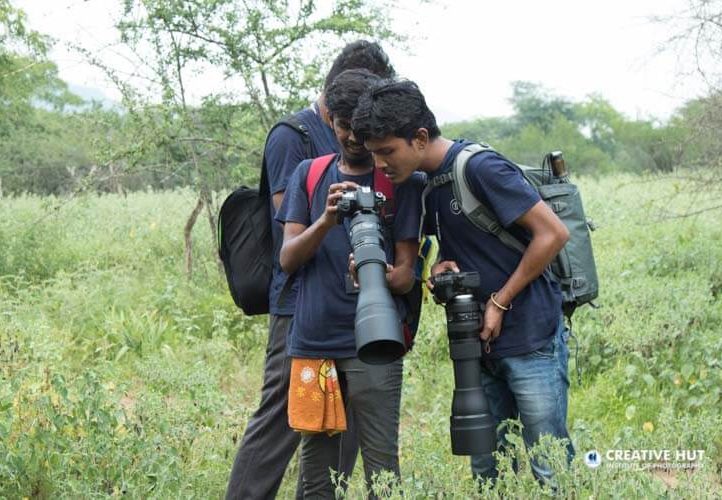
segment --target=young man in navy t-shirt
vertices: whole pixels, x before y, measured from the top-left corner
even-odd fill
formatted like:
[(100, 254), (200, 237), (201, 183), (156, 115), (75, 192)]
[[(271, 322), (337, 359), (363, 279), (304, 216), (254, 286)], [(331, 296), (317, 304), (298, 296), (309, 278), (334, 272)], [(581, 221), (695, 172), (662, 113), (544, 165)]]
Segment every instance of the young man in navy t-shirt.
[[(560, 287), (543, 271), (566, 243), (569, 233), (565, 226), (523, 178), (518, 169), (497, 152), (489, 151), (472, 156), (467, 165), (465, 173), (473, 194), (494, 213), (501, 224), (528, 244), (523, 255), (503, 244), (497, 237), (478, 228), (464, 214), (449, 182), (432, 190), (426, 199), (426, 230), (438, 237), (442, 261), (433, 267), (432, 275), (447, 271), (477, 271), (481, 278), (481, 294), (486, 302), (481, 337), (486, 346), (483, 356), (482, 382), (492, 413), (499, 423), (508, 418), (520, 418), (524, 427), (523, 436), (527, 447), (536, 444), (542, 434), (569, 439), (566, 423), (568, 382), (567, 375), (568, 348), (566, 344), (568, 333), (563, 323)], [(468, 142), (444, 139), (418, 87), (411, 81), (386, 81), (375, 86), (360, 99), (352, 121), (354, 133), (374, 155), (376, 165), (395, 183), (402, 183), (417, 170), (426, 172), (430, 180), (452, 170), (456, 156)], [(493, 455), (472, 456), (472, 471), (477, 477), (494, 478), (497, 472)], [(552, 474), (544, 460), (532, 460), (534, 476), (541, 481), (550, 479)], [(574, 455), (570, 442), (567, 449), (569, 461)]]
[[(283, 237), (281, 224), (274, 220), (272, 231), (274, 246), (273, 276), (269, 296), (270, 317), (268, 342), (264, 370), (264, 381), (259, 407), (250, 418), (233, 465), (226, 494), (226, 499), (267, 499), (275, 496), (281, 484), (286, 467), (297, 448), (301, 436), (288, 427), (287, 408), (290, 361), (286, 353), (286, 337), (294, 313), (297, 285), (283, 292), (287, 276), (281, 269), (278, 256)], [(331, 128), (323, 93), (310, 107), (295, 114), (294, 118), (307, 130), (307, 138), (287, 124), (276, 125), (269, 134), (265, 145), (263, 163), (268, 176), (272, 200), (271, 213), (275, 213), (283, 200), (289, 179), (301, 160), (338, 152), (338, 143)], [(348, 44), (335, 60), (325, 80), (324, 89), (328, 87), (336, 76), (346, 69), (363, 68), (386, 78), (395, 74), (386, 54), (377, 43), (360, 40)], [(346, 434), (339, 468), (346, 474), (353, 470), (357, 453), (357, 448), (351, 420)], [(298, 497), (302, 497), (299, 485)]]
[[(353, 414), (367, 482), (370, 486), (372, 475), (388, 469), (398, 476), (398, 432), (402, 375), (402, 359), (386, 365), (368, 365), (357, 359), (354, 332), (357, 296), (349, 293), (345, 285), (352, 250), (346, 225), (336, 221), (337, 203), (343, 192), (361, 186), (373, 186), (373, 157), (354, 137), (350, 130), (350, 119), (358, 97), (377, 77), (364, 70), (348, 70), (337, 77), (326, 93), (327, 104), (341, 152), (325, 170), (309, 200), (306, 184), (311, 161), (302, 162), (291, 177), (277, 219), (284, 224), (284, 241), (280, 256), (281, 265), (288, 274), (296, 273), (300, 288), (288, 343), (288, 351), (291, 357), (335, 360), (347, 412)], [(407, 293), (414, 284), (414, 269), (418, 247), (418, 225), (420, 221), (420, 196), (424, 179), (417, 174), (404, 183), (394, 187), (395, 214), (390, 237), (386, 241), (387, 262), (393, 264), (387, 275), (389, 289), (395, 294)], [(324, 432), (304, 435), (302, 439), (302, 465), (304, 472), (304, 495), (308, 497), (336, 498), (328, 468), (336, 470), (340, 435), (329, 436)], [(405, 316), (402, 298), (396, 296), (400, 319)]]

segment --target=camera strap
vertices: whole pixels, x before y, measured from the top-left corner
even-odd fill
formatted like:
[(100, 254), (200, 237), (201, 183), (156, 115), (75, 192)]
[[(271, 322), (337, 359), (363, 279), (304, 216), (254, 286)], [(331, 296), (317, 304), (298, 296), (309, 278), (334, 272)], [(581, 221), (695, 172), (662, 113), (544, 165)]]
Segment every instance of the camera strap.
[(314, 194), (317, 186), (320, 180), (329, 167), (333, 162), (337, 155), (334, 153), (313, 159), (306, 178), (306, 191), (308, 199), (308, 205), (310, 210)]
[[(306, 179), (306, 191), (308, 198), (308, 206), (310, 211), (312, 201), (315, 190), (318, 183), (336, 156), (336, 154), (330, 154), (313, 159)], [(284, 285), (279, 296), (279, 302), (283, 301), (285, 297), (291, 290), (296, 278), (296, 274), (294, 273), (286, 278)]]

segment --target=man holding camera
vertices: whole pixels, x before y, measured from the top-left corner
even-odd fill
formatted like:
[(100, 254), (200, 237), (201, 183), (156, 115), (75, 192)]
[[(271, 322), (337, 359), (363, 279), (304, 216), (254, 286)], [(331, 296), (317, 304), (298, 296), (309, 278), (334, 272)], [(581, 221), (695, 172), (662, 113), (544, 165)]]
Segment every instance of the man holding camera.
[[(275, 496), (281, 484), (286, 467), (297, 448), (301, 437), (288, 426), (287, 410), (290, 361), (286, 353), (286, 339), (294, 313), (296, 298), (296, 285), (284, 291), (288, 276), (283, 273), (277, 258), (283, 236), (281, 225), (274, 222), (272, 230), (274, 245), (274, 258), (273, 275), (269, 297), (270, 315), (269, 336), (264, 369), (264, 381), (259, 407), (249, 421), (233, 465), (226, 494), (226, 499), (267, 499)], [(272, 214), (281, 205), (289, 178), (300, 162), (305, 159), (339, 151), (335, 135), (333, 134), (323, 94), (310, 107), (293, 115), (293, 120), (305, 130), (303, 134), (293, 128), (288, 120), (273, 127), (267, 138), (264, 153), (264, 163), (268, 176), (272, 198)], [(346, 69), (364, 68), (383, 77), (391, 77), (395, 72), (386, 54), (378, 43), (359, 40), (346, 45), (334, 61), (324, 83), (324, 88), (328, 87), (336, 76)], [(353, 470), (357, 453), (356, 441), (350, 428), (339, 464), (333, 466), (348, 474)]]
[[(479, 293), (485, 304), (480, 336), (485, 347), (482, 362), (482, 385), (497, 424), (508, 418), (521, 418), (525, 445), (532, 446), (545, 434), (569, 440), (566, 423), (568, 382), (567, 373), (568, 350), (566, 345), (568, 333), (563, 321), (559, 286), (544, 271), (566, 242), (569, 234), (565, 226), (525, 181), (517, 168), (497, 152), (489, 150), (473, 155), (466, 165), (465, 176), (475, 197), (492, 210), (502, 225), (527, 244), (523, 255), (509, 248), (495, 236), (478, 228), (463, 212), (449, 182), (432, 189), (426, 198), (426, 229), (437, 236), (443, 261), (434, 266), (432, 273), (475, 271), (481, 276)], [(457, 155), (469, 142), (444, 139), (418, 87), (411, 81), (386, 81), (376, 85), (361, 97), (352, 120), (353, 132), (374, 155), (376, 167), (384, 172), (394, 184), (402, 183), (417, 170), (428, 173), (429, 182), (452, 171)], [(495, 478), (497, 474), (493, 453), (471, 456), (472, 471), (476, 477)], [(534, 459), (531, 464), (534, 475), (540, 481), (551, 480), (552, 472), (544, 460)], [(570, 461), (575, 451), (568, 440), (567, 457)], [(497, 442), (503, 447), (503, 433)]]
[[(348, 219), (341, 222), (337, 219), (339, 199), (361, 186), (370, 186), (374, 192), (374, 164), (370, 153), (355, 138), (350, 129), (350, 120), (359, 95), (378, 77), (364, 70), (347, 70), (337, 77), (326, 92), (326, 102), (341, 153), (331, 160), (312, 191), (308, 193), (308, 178), (311, 162), (306, 160), (298, 166), (289, 182), (283, 202), (276, 218), (284, 224), (284, 242), (280, 254), (281, 267), (288, 274), (296, 273), (300, 288), (288, 342), (288, 352), (293, 357), (334, 360), (346, 408), (353, 416), (364, 465), (366, 481), (370, 485), (372, 475), (387, 469), (398, 477), (398, 431), (402, 376), (402, 359), (386, 365), (368, 365), (357, 359), (354, 331), (357, 298), (348, 278), (349, 255), (352, 249), (347, 229)], [(418, 249), (417, 235), (420, 218), (420, 196), (423, 179), (416, 176), (408, 182), (394, 188), (396, 211), (390, 230), (394, 238), (386, 238), (386, 261), (394, 263), (387, 271), (388, 288), (395, 294), (403, 294), (411, 288), (415, 279), (413, 270)], [(335, 499), (334, 488), (328, 469), (336, 469), (340, 434), (331, 435), (321, 432), (302, 436), (302, 467), (304, 471), (304, 496)], [(398, 298), (399, 317), (404, 317), (403, 301)]]

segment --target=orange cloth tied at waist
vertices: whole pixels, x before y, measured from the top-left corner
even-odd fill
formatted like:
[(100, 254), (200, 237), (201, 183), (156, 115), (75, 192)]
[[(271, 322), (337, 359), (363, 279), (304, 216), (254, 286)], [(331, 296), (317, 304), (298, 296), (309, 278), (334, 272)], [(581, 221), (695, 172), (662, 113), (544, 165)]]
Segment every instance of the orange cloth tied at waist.
[(307, 433), (326, 432), (330, 435), (340, 432), (346, 431), (347, 426), (344, 406), (334, 360), (293, 358), (291, 366), (291, 377), (289, 391), (288, 406), (289, 426), (296, 431)]

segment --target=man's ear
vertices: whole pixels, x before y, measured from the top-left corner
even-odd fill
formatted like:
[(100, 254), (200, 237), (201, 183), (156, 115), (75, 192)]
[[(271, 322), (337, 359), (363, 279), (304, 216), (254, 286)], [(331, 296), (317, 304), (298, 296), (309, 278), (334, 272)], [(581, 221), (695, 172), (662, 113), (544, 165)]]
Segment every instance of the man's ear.
[(327, 125), (332, 126), (332, 121), (330, 117), (330, 113), (326, 105), (325, 98), (325, 92), (322, 92), (319, 96), (316, 102), (318, 105), (320, 116), (321, 118)]
[(418, 150), (424, 150), (428, 144), (429, 140), (429, 134), (427, 129), (423, 128), (418, 128), (414, 136), (412, 140)]

